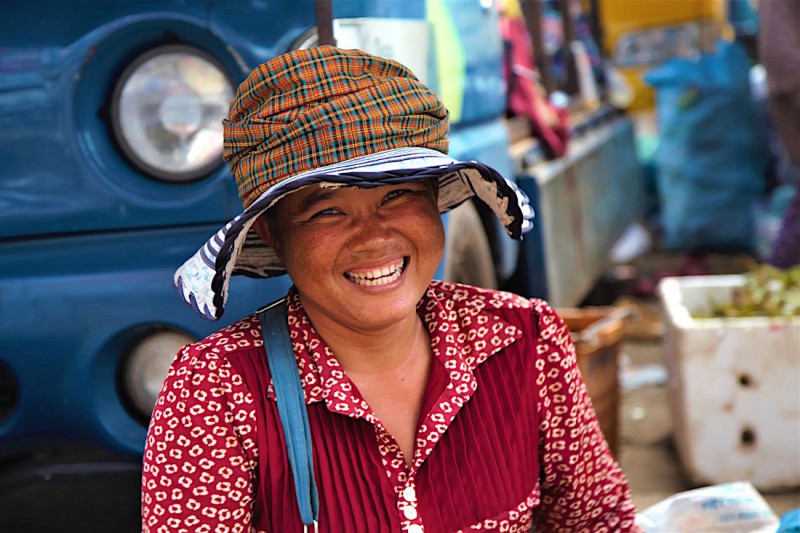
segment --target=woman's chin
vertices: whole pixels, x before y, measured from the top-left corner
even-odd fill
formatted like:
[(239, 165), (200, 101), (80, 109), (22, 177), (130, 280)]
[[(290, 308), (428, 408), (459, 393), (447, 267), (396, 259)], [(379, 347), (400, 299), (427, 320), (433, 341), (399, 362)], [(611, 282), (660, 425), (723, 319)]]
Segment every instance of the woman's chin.
[(355, 318), (359, 326), (371, 329), (381, 329), (395, 324), (416, 314), (416, 306), (428, 285), (418, 287), (401, 279), (383, 286), (356, 286), (347, 291), (347, 304), (349, 308), (349, 314)]

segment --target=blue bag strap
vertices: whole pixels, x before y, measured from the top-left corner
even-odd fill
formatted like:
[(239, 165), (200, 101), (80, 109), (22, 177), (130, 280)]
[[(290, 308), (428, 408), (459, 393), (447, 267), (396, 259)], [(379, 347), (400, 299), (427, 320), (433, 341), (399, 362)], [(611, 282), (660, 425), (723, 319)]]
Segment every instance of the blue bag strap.
[(307, 527), (312, 525), (316, 532), (319, 513), (318, 495), (314, 475), (312, 449), (308, 417), (304, 395), (295, 356), (293, 350), (288, 328), (288, 306), (285, 298), (266, 307), (258, 312), (261, 325), (268, 365), (270, 370), (280, 419), (284, 434), (287, 452), (293, 475), (296, 495), (302, 521)]

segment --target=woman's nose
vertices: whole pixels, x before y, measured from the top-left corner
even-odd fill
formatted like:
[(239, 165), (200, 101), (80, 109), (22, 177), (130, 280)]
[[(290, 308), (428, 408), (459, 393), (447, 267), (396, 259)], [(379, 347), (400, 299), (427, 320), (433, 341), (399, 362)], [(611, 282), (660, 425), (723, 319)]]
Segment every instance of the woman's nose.
[(391, 240), (391, 229), (387, 221), (382, 216), (372, 214), (370, 215), (354, 217), (351, 227), (351, 235), (348, 242), (351, 249), (355, 251), (366, 250), (370, 250), (374, 248), (383, 246)]

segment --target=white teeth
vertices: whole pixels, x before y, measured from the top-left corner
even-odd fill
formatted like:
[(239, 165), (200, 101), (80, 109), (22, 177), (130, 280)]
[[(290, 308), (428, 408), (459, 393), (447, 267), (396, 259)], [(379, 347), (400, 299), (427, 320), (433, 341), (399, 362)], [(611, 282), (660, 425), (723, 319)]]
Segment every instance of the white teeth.
[(395, 266), (378, 269), (372, 271), (364, 274), (358, 274), (347, 272), (345, 274), (347, 278), (357, 284), (365, 286), (383, 286), (396, 280), (402, 275), (404, 268), (404, 262), (400, 262)]

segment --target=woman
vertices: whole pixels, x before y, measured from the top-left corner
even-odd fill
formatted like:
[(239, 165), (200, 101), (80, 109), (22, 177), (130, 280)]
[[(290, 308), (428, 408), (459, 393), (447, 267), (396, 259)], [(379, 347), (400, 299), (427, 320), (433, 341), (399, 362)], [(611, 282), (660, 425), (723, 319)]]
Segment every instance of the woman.
[[(288, 329), (307, 412), (321, 531), (452, 531), (471, 529), (511, 531), (631, 531), (634, 513), (625, 480), (602, 435), (578, 371), (569, 333), (560, 319), (544, 302), (432, 279), (443, 254), (444, 234), (439, 214), (474, 195), (489, 205), (515, 239), (530, 226), (531, 211), (523, 195), (490, 168), (475, 162), (459, 162), (447, 157), (447, 112), (438, 99), (399, 64), (359, 52), (325, 47), (289, 53), (259, 67), (240, 87), (225, 125), (225, 151), (246, 209), (176, 273), (176, 284), (184, 299), (210, 319), (222, 314), (231, 273), (270, 276), (287, 271), (294, 284), (286, 299)], [(254, 315), (183, 349), (172, 366), (154, 411), (147, 440), (143, 479), (143, 523), (145, 531), (297, 531), (303, 529), (290, 462), (258, 318)]]

